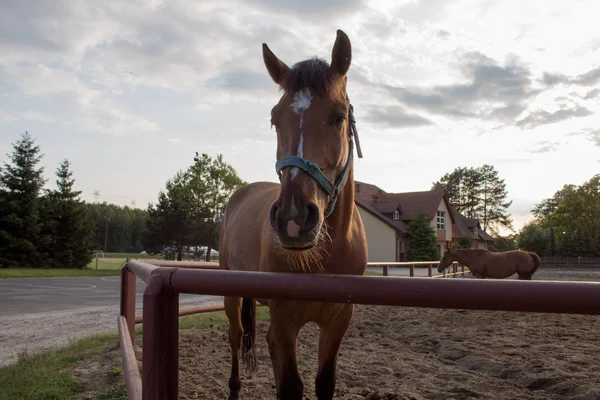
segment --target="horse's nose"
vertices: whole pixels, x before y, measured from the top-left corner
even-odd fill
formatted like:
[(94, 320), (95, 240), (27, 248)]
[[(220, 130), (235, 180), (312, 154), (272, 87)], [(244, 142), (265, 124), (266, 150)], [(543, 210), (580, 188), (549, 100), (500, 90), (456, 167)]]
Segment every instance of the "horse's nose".
[(283, 235), (292, 238), (298, 238), (302, 234), (310, 233), (319, 223), (319, 210), (317, 206), (314, 202), (308, 202), (306, 206), (295, 209), (291, 212), (286, 212), (282, 209), (280, 201), (272, 204), (270, 211), (270, 222), (272, 227), (279, 235)]
[(319, 221), (319, 210), (317, 206), (314, 202), (308, 202), (306, 209), (306, 217), (302, 231), (309, 232), (316, 227)]

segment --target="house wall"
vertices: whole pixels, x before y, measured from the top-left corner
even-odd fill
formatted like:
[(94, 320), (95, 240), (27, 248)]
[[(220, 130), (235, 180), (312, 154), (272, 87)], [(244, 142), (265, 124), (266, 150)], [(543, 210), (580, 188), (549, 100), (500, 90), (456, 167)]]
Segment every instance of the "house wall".
[(430, 223), (431, 226), (434, 230), (439, 241), (452, 241), (452, 229), (453, 229), (451, 220), (449, 212), (445, 202), (442, 200), (439, 205), (437, 211), (441, 211), (445, 212), (445, 228), (444, 233), (445, 237), (442, 235), (442, 231), (438, 231), (437, 226), (437, 215), (434, 215), (434, 217)]
[(368, 245), (368, 262), (392, 262), (396, 261), (396, 231), (360, 207), (357, 207), (361, 216), (366, 233)]
[[(398, 254), (396, 258), (396, 261), (400, 262), (401, 261), (407, 261), (406, 256), (406, 254), (408, 250), (409, 245), (409, 241), (408, 237), (404, 235), (399, 235), (396, 231), (396, 240), (397, 250)], [(399, 259), (402, 257), (404, 259)], [(402, 256), (400, 253), (401, 250)]]

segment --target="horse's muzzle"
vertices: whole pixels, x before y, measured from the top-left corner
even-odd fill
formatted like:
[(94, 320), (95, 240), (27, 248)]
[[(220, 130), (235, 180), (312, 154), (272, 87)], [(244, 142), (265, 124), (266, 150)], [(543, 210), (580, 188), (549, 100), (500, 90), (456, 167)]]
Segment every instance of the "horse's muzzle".
[(315, 244), (318, 230), (319, 220), (319, 209), (313, 202), (309, 202), (306, 206), (297, 211), (296, 215), (292, 216), (282, 211), (281, 207), (279, 202), (275, 202), (271, 207), (270, 212), (270, 222), (272, 227), (278, 236), (279, 241), (282, 247), (292, 250), (306, 250), (312, 248)]

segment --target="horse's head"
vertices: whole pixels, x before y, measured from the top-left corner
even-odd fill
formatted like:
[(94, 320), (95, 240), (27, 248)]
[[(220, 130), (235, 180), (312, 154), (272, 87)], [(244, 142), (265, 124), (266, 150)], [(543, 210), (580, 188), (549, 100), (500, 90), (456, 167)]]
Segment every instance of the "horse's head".
[(441, 272), (448, 267), (454, 262), (454, 258), (452, 254), (452, 252), (447, 246), (442, 257), (438, 266), (438, 272), (442, 273)]
[(278, 237), (279, 243), (286, 249), (303, 250), (312, 249), (322, 232), (324, 220), (332, 211), (340, 191), (352, 166), (352, 140), (349, 127), (351, 111), (346, 92), (347, 73), (351, 63), (351, 45), (347, 35), (338, 29), (330, 64), (323, 60), (315, 58), (300, 62), (290, 68), (273, 54), (267, 45), (263, 43), (263, 59), (270, 76), (283, 90), (283, 95), (271, 113), (271, 123), (277, 130), (277, 171), (281, 184), (279, 196), (271, 206), (270, 223)]

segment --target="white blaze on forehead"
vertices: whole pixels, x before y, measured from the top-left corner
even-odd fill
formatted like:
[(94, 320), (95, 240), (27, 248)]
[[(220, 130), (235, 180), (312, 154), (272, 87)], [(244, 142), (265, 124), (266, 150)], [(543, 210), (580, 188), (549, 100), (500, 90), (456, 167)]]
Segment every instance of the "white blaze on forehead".
[[(312, 101), (312, 97), (310, 89), (306, 88), (299, 91), (294, 94), (293, 99), (291, 106), (294, 112), (300, 115), (300, 136), (297, 149), (297, 156), (301, 158), (303, 157), (303, 114), (310, 106)], [(291, 170), (292, 179), (295, 179), (298, 173), (298, 168), (296, 167)]]
[(312, 97), (310, 89), (306, 88), (299, 91), (294, 94), (293, 99), (291, 106), (293, 110), (296, 114), (300, 114), (306, 110), (310, 107), (312, 101)]

